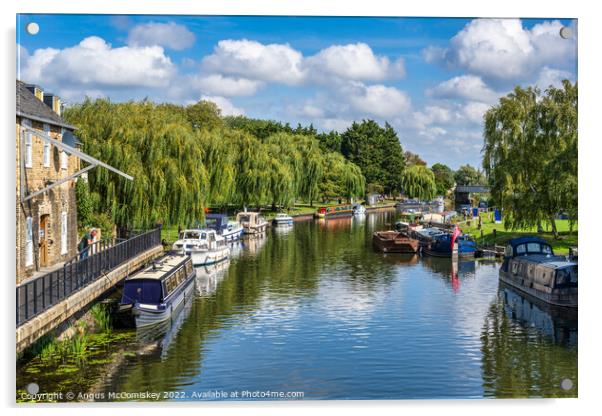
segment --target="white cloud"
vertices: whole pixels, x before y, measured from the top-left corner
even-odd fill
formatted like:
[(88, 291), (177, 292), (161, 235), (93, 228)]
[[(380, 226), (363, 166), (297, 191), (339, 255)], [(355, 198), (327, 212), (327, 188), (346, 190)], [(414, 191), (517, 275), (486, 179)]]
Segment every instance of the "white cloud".
[(552, 86), (557, 88), (562, 86), (562, 80), (567, 79), (572, 81), (574, 78), (570, 72), (560, 70), (551, 68), (546, 66), (541, 69), (538, 79), (535, 84), (543, 91)]
[(367, 86), (361, 83), (353, 83), (346, 87), (343, 92), (351, 106), (356, 110), (363, 113), (385, 118), (394, 116), (409, 110), (411, 106), (411, 101), (409, 96), (404, 92), (393, 87), (389, 87), (382, 85), (373, 85)]
[(204, 76), (198, 76), (190, 78), (190, 83), (192, 87), (197, 88), (204, 93), (230, 97), (231, 96), (246, 96), (255, 94), (264, 84), (260, 81), (252, 80), (244, 78), (231, 77), (227, 77), (220, 74), (212, 74)]
[(481, 124), (483, 121), (483, 117), (484, 115), (490, 107), (489, 105), (481, 102), (468, 102), (463, 106), (462, 111), (467, 120), (473, 123)]
[(212, 96), (202, 95), (200, 100), (204, 100), (214, 102), (221, 110), (222, 115), (227, 116), (232, 116), (243, 115), (245, 114), (244, 110), (235, 106), (231, 101), (224, 97), (218, 96)]
[(135, 26), (129, 31), (127, 43), (132, 46), (153, 46), (157, 45), (176, 50), (182, 50), (191, 47), (195, 41), (195, 35), (186, 28), (187, 27), (171, 21), (166, 23), (151, 22)]
[(52, 88), (68, 89), (77, 86), (87, 89), (95, 90), (104, 87), (147, 87), (158, 88), (168, 86), (175, 72), (175, 67), (160, 46), (142, 47), (127, 46), (114, 48), (100, 37), (92, 36), (84, 39), (77, 45), (62, 50), (50, 48), (38, 49), (23, 62), (21, 76), (23, 81), (37, 83)]
[(481, 77), (473, 75), (461, 75), (442, 82), (432, 89), (427, 90), (427, 95), (438, 98), (453, 99), (465, 99), (489, 103), (495, 102), (499, 95), (485, 84)]
[(440, 62), (452, 68), (464, 69), (485, 79), (499, 83), (509, 82), (516, 84), (532, 78), (543, 65), (569, 66), (576, 55), (576, 38), (565, 40), (558, 35), (562, 25), (559, 21), (546, 22), (534, 25), (531, 29), (524, 28), (521, 21), (517, 19), (475, 19), (469, 23), (451, 39), (448, 48), (428, 47), (422, 53), (427, 62)]
[(222, 73), (271, 82), (278, 82), (291, 85), (299, 84), (303, 79), (304, 75), (301, 67), (303, 57), (301, 53), (286, 44), (271, 44), (265, 45), (255, 41), (243, 39), (244, 40), (223, 40), (218, 43), (212, 54), (203, 58), (202, 65), (208, 72)]
[(340, 132), (342, 132), (352, 125), (353, 121), (349, 119), (333, 118), (326, 118), (319, 121), (319, 125), (327, 130), (334, 130)]
[(405, 76), (404, 60), (400, 58), (393, 63), (385, 56), (376, 56), (368, 45), (364, 43), (355, 43), (357, 44), (338, 45), (334, 45), (322, 50), (315, 55), (306, 58), (305, 62), (305, 66), (308, 70), (310, 77), (314, 79), (336, 77), (350, 80), (367, 81), (380, 81), (389, 78), (397, 78)]

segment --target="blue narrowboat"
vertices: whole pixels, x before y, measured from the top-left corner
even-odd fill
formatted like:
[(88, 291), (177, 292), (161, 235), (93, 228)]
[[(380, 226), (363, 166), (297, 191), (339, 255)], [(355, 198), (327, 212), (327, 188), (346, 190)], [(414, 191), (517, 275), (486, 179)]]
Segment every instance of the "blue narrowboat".
[(195, 271), (190, 257), (179, 254), (171, 254), (164, 257), (159, 261), (137, 273), (125, 279), (119, 309), (123, 319), (127, 315), (132, 318), (136, 327), (144, 327), (158, 324), (170, 318), (181, 310), (187, 299), (191, 299), (194, 294)]
[(555, 255), (551, 246), (543, 239), (533, 236), (527, 236), (510, 240), (505, 248), (504, 259), (498, 275), (501, 281), (536, 299), (540, 300), (552, 305), (571, 308), (578, 308), (578, 265), (576, 261), (568, 260), (564, 257)]

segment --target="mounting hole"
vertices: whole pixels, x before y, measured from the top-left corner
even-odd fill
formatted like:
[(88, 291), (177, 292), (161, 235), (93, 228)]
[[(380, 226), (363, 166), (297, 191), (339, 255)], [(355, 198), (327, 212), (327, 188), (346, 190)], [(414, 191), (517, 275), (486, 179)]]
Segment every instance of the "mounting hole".
[(40, 32), (39, 31), (40, 29), (38, 24), (34, 22), (31, 22), (26, 25), (26, 30), (28, 34), (33, 35), (35, 35)]
[(572, 36), (572, 30), (570, 27), (564, 26), (560, 29), (560, 36), (564, 39), (570, 39)]
[(571, 390), (573, 387), (573, 383), (571, 379), (566, 378), (561, 381), (561, 388), (566, 391)]

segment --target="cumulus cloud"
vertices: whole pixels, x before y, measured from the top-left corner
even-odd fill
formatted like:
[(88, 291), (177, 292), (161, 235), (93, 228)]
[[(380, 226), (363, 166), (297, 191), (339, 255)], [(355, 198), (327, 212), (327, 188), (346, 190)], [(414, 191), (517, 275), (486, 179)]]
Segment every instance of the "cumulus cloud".
[(489, 103), (496, 101), (499, 95), (485, 84), (481, 77), (473, 75), (464, 75), (454, 77), (439, 84), (434, 88), (427, 90), (427, 95), (437, 98), (452, 99), (465, 99)]
[(576, 55), (576, 39), (563, 39), (558, 35), (562, 25), (559, 21), (546, 22), (534, 25), (531, 29), (524, 28), (520, 19), (475, 19), (469, 23), (450, 40), (448, 48), (430, 47), (423, 50), (423, 55), (427, 62), (438, 62), (450, 68), (466, 70), (487, 80), (498, 83), (510, 82), (515, 83), (530, 79), (545, 65), (569, 66)]
[(244, 110), (235, 106), (231, 101), (224, 97), (218, 96), (214, 96), (202, 95), (200, 100), (204, 100), (214, 102), (221, 110), (222, 115), (227, 116), (236, 116), (245, 114)]
[(303, 55), (287, 44), (271, 44), (265, 45), (255, 41), (243, 39), (244, 40), (223, 40), (218, 42), (212, 54), (203, 58), (202, 63), (203, 68), (209, 72), (221, 73), (249, 78), (264, 81), (278, 82), (291, 85), (299, 84), (303, 79), (302, 63)]
[(323, 77), (327, 79), (332, 77), (336, 77), (350, 80), (367, 81), (381, 81), (388, 78), (399, 78), (405, 76), (405, 69), (403, 59), (399, 58), (392, 63), (386, 56), (379, 56), (375, 55), (370, 47), (364, 43), (355, 43), (357, 44), (337, 45), (331, 46), (322, 50), (315, 55), (308, 57), (305, 61), (305, 65), (310, 77), (320, 78)]
[(205, 93), (229, 97), (234, 96), (246, 96), (255, 94), (262, 86), (263, 82), (239, 77), (229, 77), (218, 74), (211, 74), (204, 76), (195, 76), (190, 79), (190, 86), (198, 89)]
[(128, 33), (127, 43), (132, 46), (152, 46), (156, 45), (175, 50), (182, 50), (191, 47), (195, 41), (195, 35), (188, 30), (186, 26), (171, 21), (166, 23), (151, 22), (134, 26)]
[(542, 68), (539, 74), (538, 81), (537, 79), (536, 84), (541, 90), (545, 90), (551, 86), (558, 88), (562, 86), (562, 80), (567, 79), (573, 81), (573, 77), (574, 78), (570, 72), (551, 68), (546, 66)]
[(146, 46), (142, 47), (128, 46), (114, 48), (100, 37), (92, 36), (84, 39), (77, 45), (63, 49), (46, 48), (37, 50), (23, 60), (20, 75), (22, 80), (52, 87), (66, 88), (78, 86), (84, 89), (96, 90), (105, 87), (151, 87), (155, 88), (168, 86), (171, 79), (175, 72), (175, 68), (169, 57), (165, 55), (162, 46)]
[(405, 92), (393, 87), (389, 87), (382, 85), (373, 85), (367, 86), (360, 83), (355, 83), (345, 88), (344, 93), (352, 107), (356, 110), (365, 114), (373, 115), (384, 118), (391, 117), (409, 110), (411, 103), (410, 97)]

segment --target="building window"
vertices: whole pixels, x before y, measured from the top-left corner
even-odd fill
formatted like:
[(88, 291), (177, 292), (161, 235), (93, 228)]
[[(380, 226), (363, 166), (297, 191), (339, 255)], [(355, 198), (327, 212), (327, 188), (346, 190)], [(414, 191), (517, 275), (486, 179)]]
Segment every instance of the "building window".
[[(61, 169), (67, 170), (68, 168), (68, 155), (65, 151), (61, 151), (60, 158), (61, 165)], [(61, 129), (61, 141), (64, 135), (65, 129)]]
[[(44, 167), (50, 167), (50, 158), (51, 146), (49, 142), (45, 141), (44, 140), (43, 155), (43, 163)], [(49, 138), (50, 136), (50, 127), (48, 124), (44, 124), (44, 131)]]
[(67, 254), (68, 250), (68, 235), (67, 212), (62, 212), (61, 217), (62, 218), (61, 225), (61, 255)]
[(29, 266), (33, 265), (33, 228), (32, 217), (27, 217), (26, 220), (25, 251), (25, 266)]
[[(32, 135), (30, 131), (24, 130), (23, 132), (24, 136), (25, 168), (31, 168), (33, 164), (32, 161), (33, 156), (32, 141)], [(22, 122), (23, 126), (31, 128), (31, 121), (24, 118)]]

